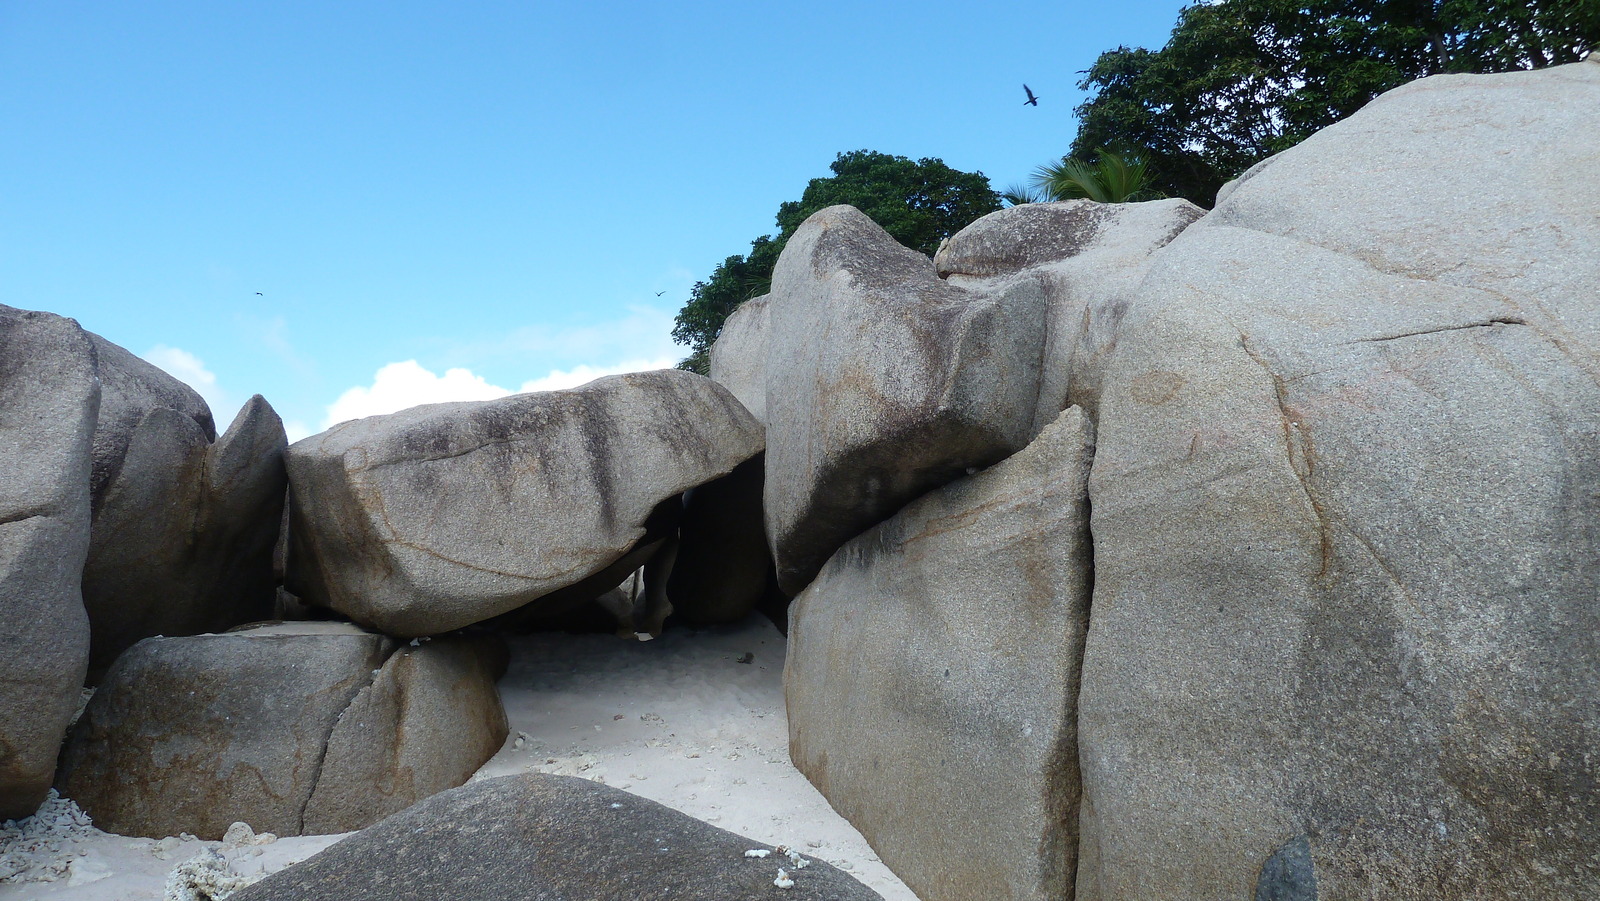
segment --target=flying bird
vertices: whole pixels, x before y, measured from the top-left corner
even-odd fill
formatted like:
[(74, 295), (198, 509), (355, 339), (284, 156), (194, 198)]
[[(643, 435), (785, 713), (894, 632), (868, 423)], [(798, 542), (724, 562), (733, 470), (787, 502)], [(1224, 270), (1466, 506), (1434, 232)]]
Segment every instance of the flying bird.
[(655, 293), (655, 296), (659, 297), (663, 295), (664, 295), (665, 291), (659, 291)]
[(1025, 101), (1024, 105), (1032, 105), (1037, 107), (1038, 103), (1038, 99), (1025, 83), (1023, 86), (1028, 99)]
[(261, 293), (263, 292), (256, 292), (254, 293), (258, 296), (265, 296)]

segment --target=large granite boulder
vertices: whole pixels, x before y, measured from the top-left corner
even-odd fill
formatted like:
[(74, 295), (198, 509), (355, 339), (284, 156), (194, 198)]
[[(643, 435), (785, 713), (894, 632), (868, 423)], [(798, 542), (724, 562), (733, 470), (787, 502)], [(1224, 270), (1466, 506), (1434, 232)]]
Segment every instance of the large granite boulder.
[(879, 855), (924, 901), (1071, 898), (1075, 870), (1079, 785), (1076, 732), (1077, 684), (1088, 617), (1091, 570), (1087, 488), (1093, 432), (1081, 410), (1072, 407), (1021, 452), (990, 468), (929, 493), (842, 547), (792, 606), (785, 680), (792, 759), (833, 805), (859, 829)]
[(243, 407), (228, 430), (214, 444), (195, 417), (167, 406), (150, 407), (130, 434), (121, 459), (97, 497), (92, 540), (84, 577), (84, 597), (91, 624), (91, 678), (97, 680), (120, 653), (144, 637), (186, 635), (222, 630), (271, 615), (276, 589), (272, 557), (279, 530), (287, 481), (283, 458), (287, 443), (281, 419), (259, 394)]
[(290, 447), (291, 516), (290, 588), (305, 599), (402, 637), (439, 633), (491, 618), (580, 583), (593, 583), (581, 600), (595, 598), (645, 562), (640, 550), (675, 529), (683, 490), (718, 478), (763, 449), (762, 427), (722, 386), (690, 372), (666, 370), (606, 377), (576, 389), (514, 396), (486, 402), (438, 404), (346, 423)]
[(1588, 136), (1600, 106), (1600, 65), (1588, 62), (1531, 73), (1430, 78), (1399, 89), (1255, 170), (1211, 213), (1160, 251), (1127, 316), (1105, 379), (1092, 479), (1095, 592), (1079, 702), (1084, 791), (1078, 899), (1384, 899), (1441, 901), (1600, 897), (1600, 703), (1600, 505), (1593, 488), (1600, 480), (1600, 148)]
[(1044, 297), (1034, 284), (1019, 283), (1002, 291), (975, 293), (939, 280), (929, 259), (896, 243), (886, 232), (853, 207), (835, 205), (811, 215), (789, 241), (776, 266), (768, 312), (766, 417), (768, 433), (765, 515), (780, 585), (792, 595), (805, 586), (839, 546), (918, 496), (975, 468), (990, 465), (1028, 443), (1038, 396), (1045, 315)]
[(93, 343), (74, 321), (53, 315), (0, 307), (0, 514), (0, 820), (30, 816), (47, 795), (62, 736), (76, 708), (87, 661), (89, 634), (80, 591), (81, 570), (89, 545), (91, 448), (100, 394)]
[(761, 423), (766, 423), (766, 360), (770, 294), (744, 301), (729, 315), (709, 353), (709, 377), (726, 387)]
[(460, 784), (497, 750), (507, 731), (493, 683), (492, 656), (479, 656), (469, 643), (434, 641), (396, 651), (395, 640), (342, 623), (296, 623), (256, 627), (236, 632), (143, 640), (118, 658), (73, 730), (63, 754), (58, 786), (109, 832), (158, 837), (184, 832), (218, 840), (236, 820), (281, 835), (359, 828), (428, 795)]
[[(535, 774), (481, 780), (431, 798), (231, 896), (234, 901), (385, 901), (400, 897), (426, 901), (454, 901), (458, 899), (624, 901), (649, 898), (728, 899), (779, 897), (796, 901), (881, 901), (881, 897), (848, 875), (819, 860), (806, 858), (808, 866), (796, 868), (778, 852), (766, 858), (746, 857), (745, 851), (773, 849), (638, 796), (580, 778)], [(786, 866), (794, 884), (786, 889), (774, 885), (779, 867)]]
[(1067, 405), (1081, 405), (1090, 416), (1096, 416), (1106, 358), (1115, 345), (1120, 323), (1149, 267), (1150, 256), (1205, 214), (1200, 208), (1179, 198), (1141, 203), (1105, 204), (1083, 200), (1013, 206), (980, 218), (946, 241), (934, 259), (939, 276), (974, 291), (999, 290), (1015, 280), (1032, 281), (1044, 293), (1048, 305), (1042, 373), (1034, 431), (1053, 421)]

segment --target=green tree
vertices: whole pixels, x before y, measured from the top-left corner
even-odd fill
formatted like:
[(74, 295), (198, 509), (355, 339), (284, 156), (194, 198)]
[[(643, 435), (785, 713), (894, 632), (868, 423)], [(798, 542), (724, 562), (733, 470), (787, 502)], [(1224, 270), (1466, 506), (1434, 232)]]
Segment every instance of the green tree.
[(1153, 178), (1146, 161), (1136, 154), (1117, 154), (1101, 148), (1092, 162), (1070, 157), (1063, 158), (1059, 163), (1043, 165), (1037, 169), (1032, 182), (1038, 194), (1049, 200), (1065, 200), (1081, 198), (1103, 203), (1122, 203), (1156, 198), (1160, 195), (1150, 189)]
[(1219, 186), (1252, 165), (1351, 114), (1380, 93), (1422, 76), (1453, 72), (1494, 72), (1537, 68), (1577, 60), (1600, 42), (1600, 0), (1220, 0), (1184, 8), (1167, 44), (1160, 51), (1123, 47), (1101, 54), (1079, 85), (1092, 94), (1077, 110), (1081, 124), (1070, 154), (1081, 159), (1102, 146), (1140, 147), (1156, 175), (1155, 190), (1209, 206)]
[(768, 292), (775, 264), (786, 242), (810, 215), (831, 205), (848, 204), (857, 207), (902, 244), (931, 256), (941, 240), (978, 218), (1000, 208), (1000, 199), (982, 172), (965, 172), (951, 168), (935, 157), (917, 160), (864, 150), (841, 153), (830, 166), (833, 176), (811, 179), (800, 200), (782, 203), (776, 217), (778, 235), (756, 238), (747, 254), (730, 256), (707, 279), (692, 286), (689, 299), (676, 318), (672, 338), (693, 351), (678, 367), (707, 374), (709, 348), (719, 335), (724, 321), (744, 301)]

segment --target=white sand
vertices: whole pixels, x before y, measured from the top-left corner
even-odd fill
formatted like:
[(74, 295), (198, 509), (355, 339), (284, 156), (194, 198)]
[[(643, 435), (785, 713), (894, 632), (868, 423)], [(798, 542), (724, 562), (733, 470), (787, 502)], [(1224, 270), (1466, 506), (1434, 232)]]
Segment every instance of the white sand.
[[(513, 731), (505, 746), (474, 779), (531, 771), (581, 776), (631, 791), (760, 842), (787, 845), (847, 870), (890, 901), (917, 901), (914, 895), (882, 864), (860, 836), (789, 762), (782, 690), (784, 639), (764, 617), (754, 616), (737, 626), (695, 631), (677, 628), (650, 642), (626, 642), (610, 636), (553, 634), (511, 638), (512, 663), (500, 688)], [(208, 848), (218, 848), (234, 870), (249, 875), (275, 871), (338, 840), (338, 836), (287, 837), (265, 845), (225, 846), (217, 842), (135, 839), (80, 828), (67, 829), (29, 854), (34, 873), (63, 872), (52, 882), (0, 883), (0, 900), (160, 901), (171, 868)], [(736, 662), (749, 652), (750, 663)]]

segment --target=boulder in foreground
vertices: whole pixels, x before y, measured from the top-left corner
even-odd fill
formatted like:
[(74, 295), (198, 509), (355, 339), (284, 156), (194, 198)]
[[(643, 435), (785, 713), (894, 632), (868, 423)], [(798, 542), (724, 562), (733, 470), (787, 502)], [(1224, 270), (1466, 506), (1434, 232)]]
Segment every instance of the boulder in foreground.
[[(437, 901), (479, 898), (500, 901), (634, 901), (659, 898), (710, 901), (722, 899), (781, 898), (790, 901), (881, 901), (881, 897), (846, 874), (815, 858), (800, 870), (776, 852), (764, 859), (745, 857), (745, 850), (770, 848), (628, 792), (574, 777), (527, 774), (482, 780), (437, 795), (232, 896), (233, 901), (386, 901), (396, 898)], [(773, 885), (780, 865), (794, 878), (787, 891)]]
[(89, 633), (80, 590), (81, 571), (89, 546), (91, 444), (100, 397), (92, 340), (72, 320), (46, 313), (25, 312), (0, 305), (0, 820), (30, 816), (49, 790), (62, 735), (77, 705), (88, 656)]
[(1079, 901), (1380, 898), (1398, 901), (1491, 901), (1600, 898), (1600, 602), (1600, 377), (1600, 152), (1590, 140), (1600, 102), (1600, 65), (1590, 62), (1525, 73), (1430, 78), (1402, 87), (1255, 169), (1212, 212), (1158, 252), (1126, 318), (1104, 384), (1092, 480), (1096, 589), (1078, 709), (1085, 791)]

